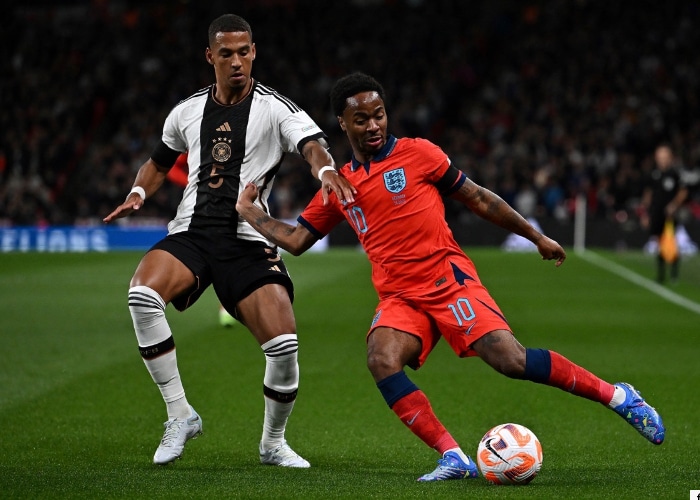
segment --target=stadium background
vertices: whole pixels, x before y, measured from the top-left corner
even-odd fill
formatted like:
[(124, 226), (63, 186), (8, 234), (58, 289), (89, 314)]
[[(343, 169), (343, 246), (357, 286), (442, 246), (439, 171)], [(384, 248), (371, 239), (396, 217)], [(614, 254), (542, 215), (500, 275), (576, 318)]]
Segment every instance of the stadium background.
[[(153, 468), (150, 458), (162, 432), (163, 403), (138, 355), (126, 303), (126, 286), (143, 252), (10, 252), (0, 255), (0, 486), (2, 499), (170, 499), (174, 498), (437, 499), (685, 498), (700, 490), (700, 435), (697, 430), (700, 343), (696, 342), (700, 307), (700, 255), (683, 261), (680, 281), (670, 288), (651, 282), (653, 258), (638, 251), (616, 252), (613, 247), (640, 248), (645, 238), (636, 214), (640, 187), (657, 141), (671, 140), (688, 172), (698, 168), (698, 2), (501, 1), (274, 2), (79, 2), (26, 0), (3, 6), (0, 41), (0, 235), (22, 227), (104, 228), (100, 218), (124, 198), (135, 172), (160, 134), (161, 122), (174, 102), (211, 82), (213, 73), (203, 59), (206, 25), (222, 11), (237, 11), (252, 21), (259, 52), (255, 77), (291, 96), (325, 126), (339, 162), (349, 154), (328, 107), (326, 93), (334, 77), (358, 68), (376, 74), (389, 90), (392, 129), (396, 134), (425, 135), (443, 146), (464, 170), (526, 211), (525, 199), (545, 229), (568, 246), (572, 232), (571, 200), (577, 191), (588, 194), (588, 242), (612, 247), (570, 254), (562, 269), (531, 255), (474, 247), (503, 241), (505, 234), (485, 231), (464, 211), (448, 204), (448, 215), (487, 284), (525, 345), (552, 348), (609, 380), (634, 383), (663, 414), (669, 433), (663, 446), (653, 447), (612, 412), (547, 387), (508, 380), (477, 360), (457, 360), (445, 342), (438, 345), (425, 367), (411, 375), (457, 440), (473, 453), (487, 428), (511, 420), (535, 430), (545, 452), (543, 471), (527, 489), (495, 488), (483, 481), (422, 484), (414, 479), (434, 466), (437, 456), (405, 428), (383, 402), (366, 368), (364, 335), (376, 305), (367, 258), (347, 247), (285, 259), (294, 279), (303, 387), (287, 436), (314, 465), (306, 471), (261, 467), (257, 455), (262, 400), (259, 389), (264, 369), (259, 346), (243, 327), (223, 328), (218, 322), (216, 297), (211, 289), (185, 314), (169, 314), (190, 399), (206, 421), (205, 435), (189, 445), (182, 461), (170, 468)], [(275, 191), (278, 214), (293, 215), (316, 187), (305, 166), (289, 161)], [(132, 224), (162, 223), (171, 217), (180, 191), (171, 185), (153, 198)], [(699, 242), (696, 187), (684, 221), (694, 240)]]
[[(122, 201), (131, 186), (134, 174), (160, 136), (162, 121), (174, 103), (212, 82), (214, 73), (204, 59), (207, 23), (222, 12), (238, 12), (251, 22), (258, 51), (253, 76), (295, 100), (313, 116), (329, 135), (338, 164), (348, 160), (350, 151), (329, 109), (328, 91), (335, 78), (356, 69), (375, 75), (387, 89), (391, 132), (399, 136), (423, 136), (439, 144), (474, 180), (493, 190), (567, 246), (572, 243), (575, 197), (582, 193), (587, 200), (587, 243), (593, 246), (641, 248), (647, 236), (639, 224), (639, 200), (656, 144), (669, 140), (692, 183), (700, 177), (700, 54), (699, 5), (695, 2), (516, 1), (366, 0), (327, 2), (300, 0), (139, 2), (125, 1), (29, 1), (6, 6), (0, 40), (0, 227), (101, 226), (101, 219)], [(289, 157), (281, 171), (271, 200), (275, 215), (294, 219), (317, 187), (303, 161)], [(501, 244), (505, 233), (480, 222), (460, 207), (447, 202), (447, 216), (461, 244)], [(172, 216), (181, 192), (175, 185), (165, 185), (128, 224), (163, 224)], [(692, 240), (700, 241), (700, 203), (696, 187), (681, 215)], [(332, 235), (331, 244), (353, 243), (353, 236), (343, 228)]]

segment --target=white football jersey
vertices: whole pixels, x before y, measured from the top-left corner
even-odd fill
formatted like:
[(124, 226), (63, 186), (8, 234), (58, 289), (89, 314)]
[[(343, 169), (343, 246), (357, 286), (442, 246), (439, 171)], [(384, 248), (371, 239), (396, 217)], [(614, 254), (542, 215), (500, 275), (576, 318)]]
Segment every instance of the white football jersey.
[(176, 105), (165, 120), (162, 138), (163, 143), (174, 151), (188, 152), (188, 181), (175, 217), (168, 225), (169, 234), (185, 231), (210, 231), (229, 232), (238, 238), (259, 241), (272, 245), (236, 213), (235, 206), (239, 193), (249, 181), (255, 183), (259, 189), (259, 196), (255, 203), (269, 214), (267, 202), (275, 176), (281, 165), (285, 153), (297, 153), (308, 140), (327, 137), (310, 116), (293, 102), (272, 89), (254, 81), (250, 94), (234, 105), (222, 105), (213, 98), (214, 85), (204, 88)]

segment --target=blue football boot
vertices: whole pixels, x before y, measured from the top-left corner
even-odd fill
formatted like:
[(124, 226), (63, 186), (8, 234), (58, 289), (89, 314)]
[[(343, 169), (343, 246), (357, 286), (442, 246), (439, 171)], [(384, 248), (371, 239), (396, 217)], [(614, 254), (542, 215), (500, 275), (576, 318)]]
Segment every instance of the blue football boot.
[(457, 453), (449, 451), (444, 454), (442, 458), (437, 461), (438, 465), (435, 470), (418, 478), (418, 482), (426, 482), (470, 478), (474, 478), (478, 477), (478, 470), (476, 465), (471, 458), (467, 457), (467, 463), (464, 462)]
[(622, 417), (631, 425), (643, 436), (652, 443), (658, 445), (663, 443), (665, 436), (665, 428), (661, 417), (655, 409), (647, 403), (638, 391), (631, 385), (627, 383), (615, 383), (614, 386), (622, 388), (626, 394), (625, 401), (613, 410)]

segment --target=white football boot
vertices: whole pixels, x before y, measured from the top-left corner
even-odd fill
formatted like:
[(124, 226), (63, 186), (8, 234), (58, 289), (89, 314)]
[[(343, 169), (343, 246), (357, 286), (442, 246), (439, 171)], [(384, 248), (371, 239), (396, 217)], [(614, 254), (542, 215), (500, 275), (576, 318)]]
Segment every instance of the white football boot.
[(190, 439), (197, 438), (202, 432), (202, 419), (190, 405), (191, 415), (189, 418), (185, 419), (172, 418), (164, 423), (165, 431), (162, 440), (155, 453), (153, 460), (154, 464), (163, 465), (167, 464), (177, 459), (182, 455), (185, 443)]

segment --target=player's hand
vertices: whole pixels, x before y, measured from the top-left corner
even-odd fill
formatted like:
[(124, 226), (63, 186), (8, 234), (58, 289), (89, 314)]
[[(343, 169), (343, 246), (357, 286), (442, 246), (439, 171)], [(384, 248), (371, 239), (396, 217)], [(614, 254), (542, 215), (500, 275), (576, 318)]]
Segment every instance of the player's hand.
[(138, 193), (131, 193), (121, 205), (103, 219), (103, 222), (108, 223), (113, 221), (119, 218), (123, 218), (140, 209), (144, 202), (144, 201)]
[(346, 179), (336, 172), (328, 170), (322, 174), (322, 190), (323, 204), (327, 205), (330, 193), (334, 192), (340, 201), (345, 205), (354, 202), (354, 195), (357, 192), (354, 186)]
[(258, 195), (258, 186), (251, 182), (248, 182), (243, 191), (239, 195), (236, 205), (236, 210), (240, 213), (253, 204)]
[(543, 235), (536, 243), (537, 248), (544, 261), (545, 260), (556, 260), (555, 266), (558, 267), (563, 263), (566, 258), (566, 253), (562, 247), (555, 241)]

